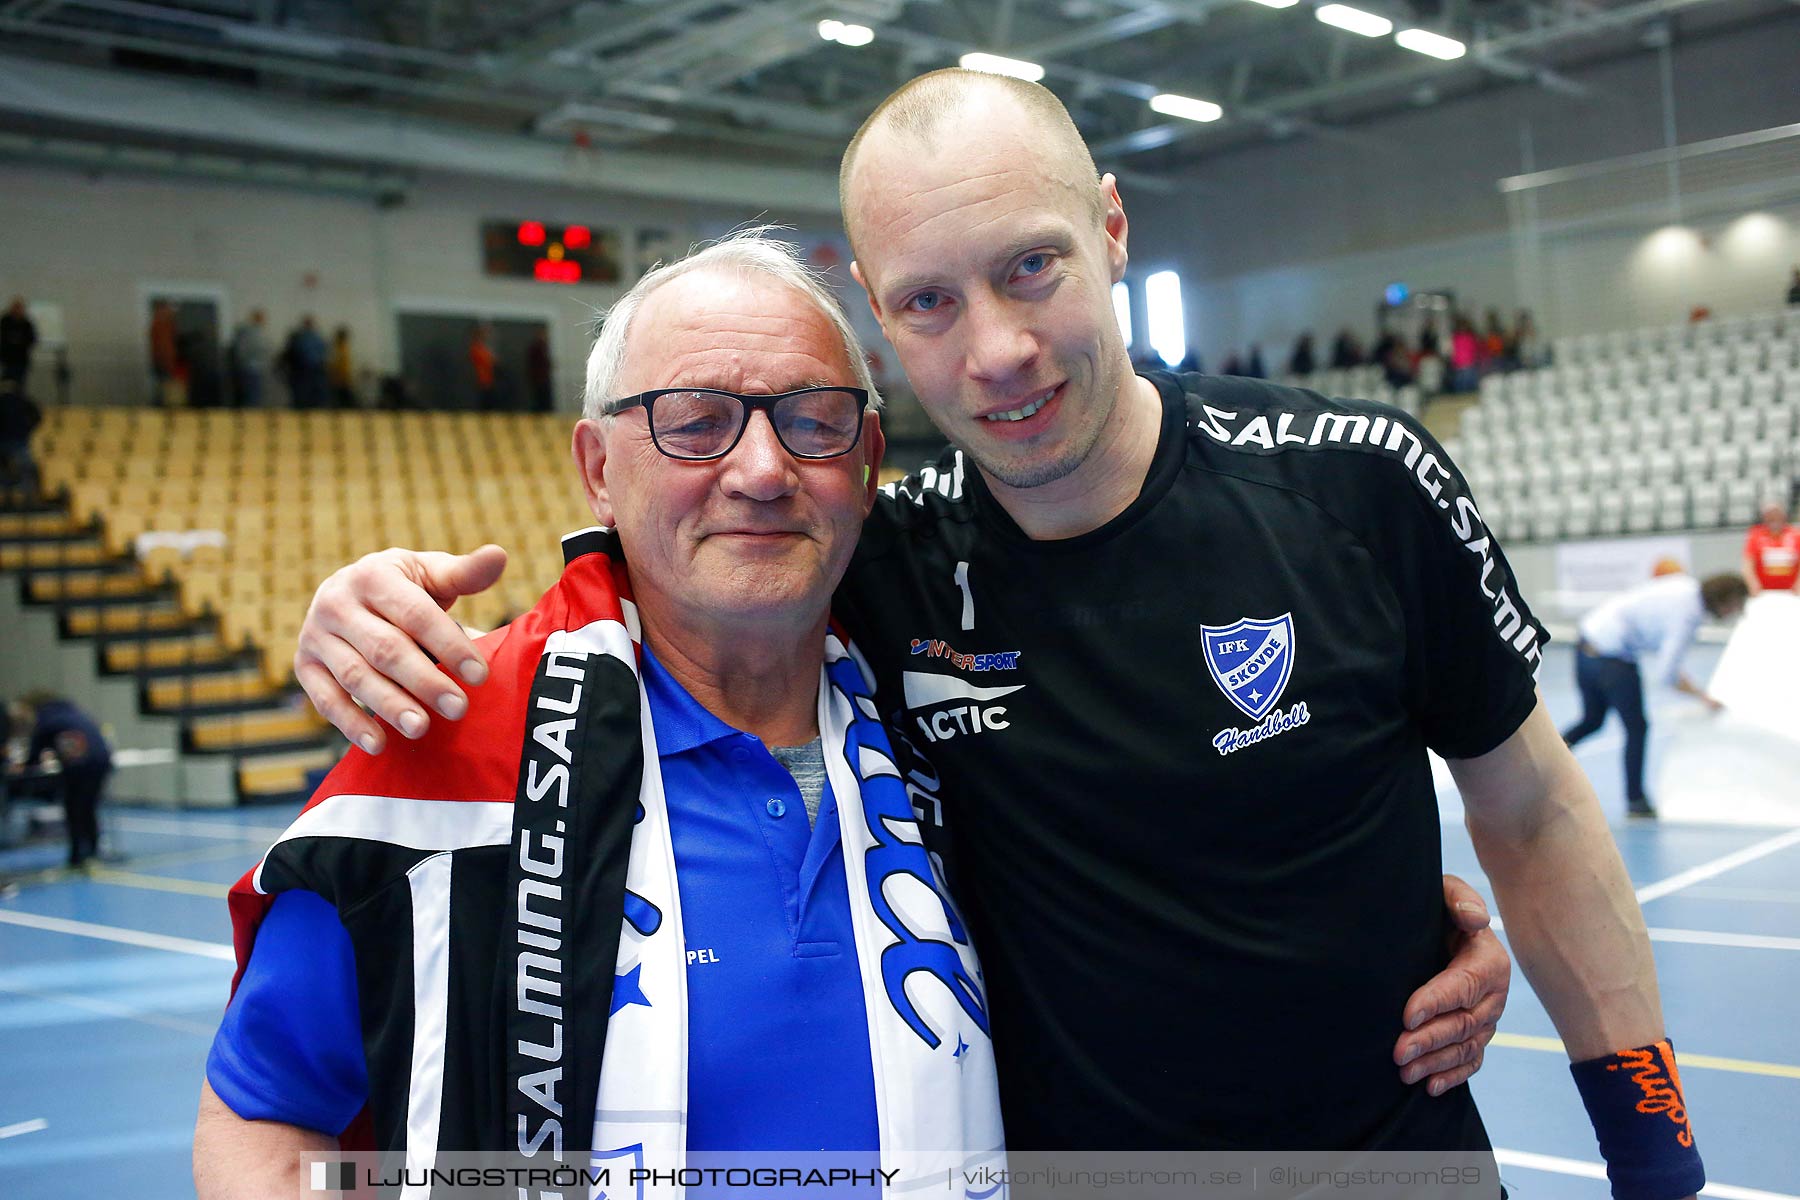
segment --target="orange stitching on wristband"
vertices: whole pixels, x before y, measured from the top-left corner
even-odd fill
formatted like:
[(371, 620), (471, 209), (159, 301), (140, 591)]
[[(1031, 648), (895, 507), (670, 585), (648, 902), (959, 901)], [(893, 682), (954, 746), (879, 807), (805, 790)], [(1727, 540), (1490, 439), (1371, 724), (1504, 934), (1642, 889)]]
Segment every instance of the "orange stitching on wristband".
[(1636, 1106), (1636, 1111), (1646, 1115), (1663, 1114), (1678, 1127), (1675, 1140), (1685, 1148), (1693, 1148), (1694, 1142), (1670, 1045), (1665, 1039), (1647, 1048), (1618, 1051), (1613, 1057), (1621, 1061), (1606, 1064), (1606, 1071), (1628, 1070), (1644, 1097)]

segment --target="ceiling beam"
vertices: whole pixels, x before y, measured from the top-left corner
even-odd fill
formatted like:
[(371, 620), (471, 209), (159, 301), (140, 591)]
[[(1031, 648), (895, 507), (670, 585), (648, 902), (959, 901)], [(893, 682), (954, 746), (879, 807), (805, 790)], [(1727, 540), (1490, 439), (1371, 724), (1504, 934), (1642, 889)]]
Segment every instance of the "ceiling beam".
[[(1532, 50), (1699, 6), (1726, 3), (1731, 0), (1640, 0), (1615, 9), (1584, 9), (1559, 15), (1553, 23), (1492, 38), (1471, 46), (1471, 56), (1505, 61), (1513, 53)], [(1435, 78), (1458, 67), (1461, 60), (1442, 62), (1421, 57), (1420, 63), (1350, 78), (1336, 83), (1294, 91), (1266, 99), (1257, 106), (1265, 116), (1280, 116), (1308, 109), (1316, 105), (1384, 89), (1409, 87)], [(1113, 153), (1128, 155), (1188, 140), (1210, 129), (1219, 129), (1243, 113), (1235, 110), (1224, 121), (1203, 125), (1182, 121), (1159, 124), (1106, 143)], [(1543, 68), (1529, 67), (1534, 82), (1542, 82)]]
[(1107, 19), (1072, 30), (1068, 33), (1020, 46), (1013, 53), (1022, 58), (1037, 61), (1126, 40), (1167, 27), (1182, 19), (1164, 4), (1150, 3)]
[[(726, 170), (715, 155), (608, 149), (590, 153), (573, 153), (568, 145), (524, 135), (484, 133), (446, 122), (409, 117), (384, 109), (267, 97), (227, 86), (143, 77), (126, 73), (0, 56), (0, 110), (51, 123), (112, 131), (115, 137), (151, 137), (210, 147), (236, 155), (259, 152), (295, 163), (385, 171), (432, 171), (788, 214), (836, 213), (836, 179), (830, 169), (775, 166), (734, 160)], [(750, 130), (743, 141), (757, 143), (764, 135)]]

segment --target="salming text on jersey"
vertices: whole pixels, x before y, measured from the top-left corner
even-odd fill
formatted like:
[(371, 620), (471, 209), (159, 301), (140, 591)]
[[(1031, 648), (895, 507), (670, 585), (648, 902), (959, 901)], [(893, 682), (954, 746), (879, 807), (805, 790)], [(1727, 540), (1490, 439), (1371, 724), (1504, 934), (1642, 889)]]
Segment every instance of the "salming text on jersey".
[(1190, 426), (1229, 448), (1266, 452), (1350, 448), (1386, 454), (1402, 462), (1420, 488), (1443, 513), (1456, 538), (1481, 561), (1480, 588), (1492, 605), (1496, 632), (1535, 667), (1542, 659), (1538, 631), (1508, 587), (1494, 581), (1493, 540), (1472, 497), (1461, 487), (1460, 480), (1405, 422), (1382, 412), (1315, 410), (1310, 412), (1270, 411), (1250, 415), (1200, 401), (1190, 409)]

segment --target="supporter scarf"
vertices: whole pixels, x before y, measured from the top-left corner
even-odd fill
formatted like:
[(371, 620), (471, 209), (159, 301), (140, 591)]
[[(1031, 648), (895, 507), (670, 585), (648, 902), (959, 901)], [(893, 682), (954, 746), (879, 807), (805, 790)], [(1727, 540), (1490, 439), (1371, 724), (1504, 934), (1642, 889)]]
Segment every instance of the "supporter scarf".
[[(369, 1108), (342, 1140), (344, 1148), (404, 1149), (408, 1170), (430, 1166), (438, 1150), (514, 1151), (542, 1163), (631, 1159), (666, 1169), (683, 1165), (688, 1091), (685, 951), (675, 865), (649, 707), (638, 674), (638, 626), (622, 554), (610, 531), (589, 530), (564, 538), (565, 574), (531, 611), (480, 643), (491, 670), (462, 722), (438, 721), (417, 742), (393, 738), (381, 757), (351, 750), (257, 867), (235, 885), (230, 898), (239, 977), (272, 899), (286, 889), (314, 890), (335, 905), (354, 943), (370, 1083)], [(1003, 1146), (984, 987), (968, 938), (923, 843), (860, 657), (836, 632), (827, 635), (817, 717), (839, 818), (872, 1057), (883, 1167), (913, 1177), (998, 1161)], [(652, 1186), (640, 1194), (679, 1195), (680, 1187)]]

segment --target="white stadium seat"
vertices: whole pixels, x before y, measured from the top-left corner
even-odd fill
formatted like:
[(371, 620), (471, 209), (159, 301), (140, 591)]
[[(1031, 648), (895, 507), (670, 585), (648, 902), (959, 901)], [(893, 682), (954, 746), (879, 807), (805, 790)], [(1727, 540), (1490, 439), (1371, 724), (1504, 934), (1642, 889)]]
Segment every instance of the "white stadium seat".
[(1717, 481), (1706, 481), (1692, 484), (1690, 488), (1691, 519), (1695, 527), (1711, 527), (1724, 523), (1725, 486)]
[(1710, 473), (1713, 478), (1729, 482), (1743, 474), (1745, 461), (1744, 446), (1734, 442), (1722, 441), (1710, 445)]
[(1570, 537), (1584, 537), (1592, 535), (1596, 528), (1598, 512), (1596, 497), (1592, 492), (1580, 491), (1568, 495), (1565, 517), (1565, 534)]
[(1598, 518), (1595, 531), (1602, 534), (1615, 534), (1623, 531), (1624, 525), (1626, 501), (1624, 493), (1614, 488), (1598, 493)]
[(1725, 480), (1725, 510), (1723, 514), (1723, 524), (1747, 523), (1754, 519), (1761, 498), (1757, 481), (1742, 476)]
[(1562, 534), (1564, 503), (1561, 496), (1551, 491), (1536, 497), (1531, 504), (1531, 536), (1537, 540), (1554, 540)]
[(1675, 449), (1681, 479), (1690, 484), (1710, 476), (1712, 457), (1710, 448), (1704, 444), (1690, 439), (1678, 444)]
[(1644, 483), (1648, 476), (1647, 450), (1639, 449), (1622, 449), (1613, 456), (1617, 467), (1616, 488), (1625, 489)]
[(1666, 530), (1686, 528), (1689, 522), (1688, 491), (1683, 485), (1676, 483), (1667, 483), (1658, 488), (1656, 494), (1656, 527)]
[(1800, 405), (1790, 404), (1778, 404), (1766, 410), (1763, 422), (1764, 436), (1779, 445), (1793, 441), (1797, 423), (1800, 423)]
[(1760, 439), (1764, 415), (1764, 410), (1746, 405), (1740, 405), (1727, 411), (1727, 437), (1743, 446)]
[(1640, 483), (1631, 487), (1625, 492), (1625, 531), (1634, 533), (1647, 532), (1655, 528), (1657, 519), (1657, 489)]
[(1765, 477), (1776, 474), (1781, 464), (1779, 449), (1772, 440), (1762, 439), (1751, 443), (1746, 448), (1746, 469), (1748, 474), (1759, 477)]

